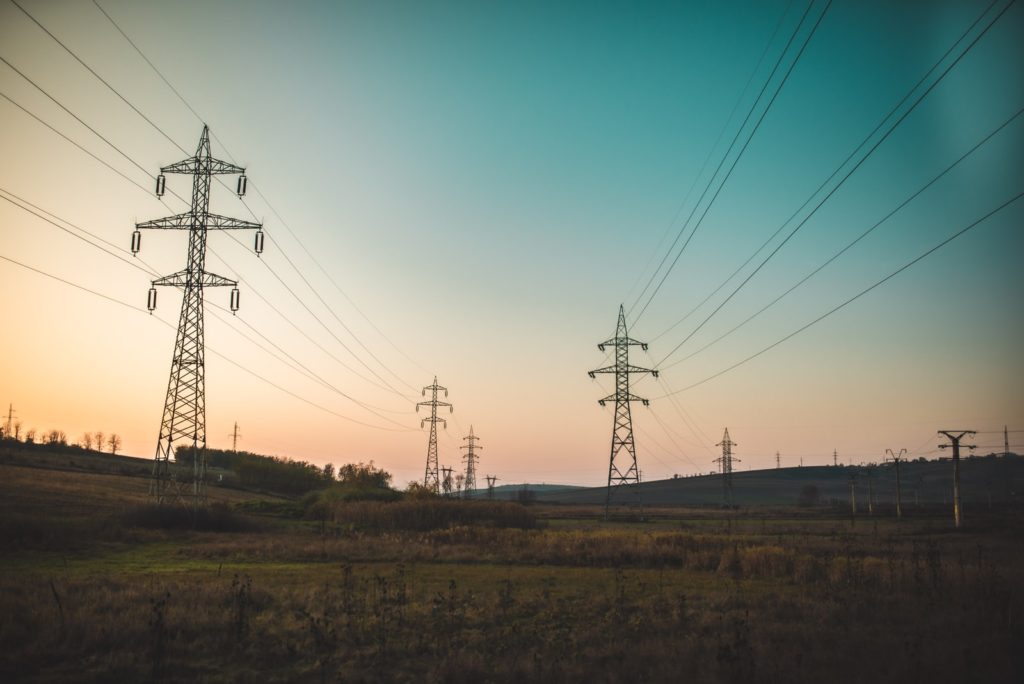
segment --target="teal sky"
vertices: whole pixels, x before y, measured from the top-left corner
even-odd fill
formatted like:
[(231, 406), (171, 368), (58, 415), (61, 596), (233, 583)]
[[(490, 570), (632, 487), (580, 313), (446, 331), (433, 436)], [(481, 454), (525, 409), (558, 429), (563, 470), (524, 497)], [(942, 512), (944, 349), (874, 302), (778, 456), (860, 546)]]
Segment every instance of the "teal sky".
[[(136, 2), (98, 1), (212, 129), (214, 154), (238, 161), (274, 209), (252, 191), (246, 201), (273, 239), (261, 261), (227, 235), (211, 235), (210, 270), (244, 280), (240, 316), (207, 315), (207, 343), (262, 379), (210, 353), (206, 372), (210, 445), (225, 446), (234, 420), (240, 424), (245, 448), (326, 463), (373, 459), (403, 482), (422, 476), (426, 437), (411, 407), (436, 373), (456, 409), (441, 448), (441, 464), (453, 464), (471, 423), (484, 448), (480, 470), (508, 481), (603, 483), (613, 411), (596, 403), (612, 389), (585, 376), (606, 361), (594, 345), (612, 334), (619, 303), (632, 310), (631, 335), (652, 345), (633, 362), (646, 367), (662, 361), (733, 287), (673, 328), (780, 226), (986, 8), (988, 2), (834, 2), (686, 251), (642, 316), (635, 301), (687, 216), (797, 23), (807, 3)], [(744, 468), (814, 462), (879, 460), (886, 447), (936, 455), (936, 429), (1024, 429), (1021, 297), (1024, 199), (801, 335), (713, 381), (662, 399), (746, 358), (879, 280), (1024, 190), (1024, 114), (826, 270), (737, 333), (669, 368), (750, 315), (847, 244), (1024, 106), (1024, 8), (1013, 6), (806, 225), (730, 302), (634, 391), (655, 401), (633, 409), (640, 464), (646, 479), (711, 470), (723, 429), (728, 426)], [(148, 457), (154, 448), (173, 340), (180, 298), (166, 291), (153, 318), (0, 260), (7, 322), (0, 333), (0, 402), (14, 404), (26, 428), (121, 432), (127, 452)], [(0, 98), (0, 187), (125, 248), (135, 222), (182, 210), (182, 203), (162, 205)], [(0, 54), (153, 174), (185, 155), (100, 83), (7, 0), (0, 1)], [(202, 125), (90, 1), (18, 2), (190, 154)], [(3, 201), (0, 205), (0, 254), (144, 309), (149, 277)], [(0, 91), (149, 189), (153, 181), (1, 63)], [(145, 235), (141, 257), (161, 274), (183, 268), (185, 235)], [(344, 393), (385, 410), (386, 422), (243, 339), (254, 329)], [(249, 218), (245, 205), (218, 188), (212, 211)], [(337, 363), (332, 356), (374, 381), (363, 362), (400, 390), (383, 391)], [(304, 309), (265, 266), (280, 275), (325, 325)], [(170, 186), (185, 196), (188, 179), (170, 177)], [(226, 306), (227, 292), (210, 291), (207, 300)], [(979, 445), (1001, 443), (1001, 436), (978, 435)], [(359, 426), (337, 414), (397, 431)], [(1005, 5), (999, 1), (971, 36)], [(312, 253), (344, 294), (312, 263)], [(306, 288), (305, 277), (334, 313)], [(815, 1), (810, 22), (826, 7)]]

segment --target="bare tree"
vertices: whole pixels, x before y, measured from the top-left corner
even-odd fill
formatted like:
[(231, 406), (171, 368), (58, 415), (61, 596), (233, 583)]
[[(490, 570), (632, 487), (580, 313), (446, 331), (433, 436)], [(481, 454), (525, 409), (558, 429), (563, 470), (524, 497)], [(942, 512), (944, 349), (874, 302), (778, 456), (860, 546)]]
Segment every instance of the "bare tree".
[(31, 428), (26, 432), (25, 439), (25, 443), (34, 443), (36, 436), (37, 432), (35, 428)]
[(82, 437), (81, 441), (81, 445), (84, 449), (88, 450), (92, 450), (92, 434), (88, 432), (85, 432)]
[(335, 479), (335, 469), (333, 463), (327, 463), (323, 468), (323, 473), (324, 479), (332, 483)]
[(94, 438), (96, 446), (96, 450), (102, 452), (104, 443), (104, 434), (102, 431), (98, 431), (94, 434)]
[(116, 454), (122, 443), (121, 438), (116, 433), (112, 433), (109, 437), (107, 443), (110, 449), (112, 454), (116, 455)]
[(66, 444), (66, 434), (60, 430), (52, 429), (46, 435), (46, 442), (50, 445), (62, 445)]
[(14, 422), (14, 436), (15, 440), (20, 439), (20, 435), (22, 426), (21, 420)]

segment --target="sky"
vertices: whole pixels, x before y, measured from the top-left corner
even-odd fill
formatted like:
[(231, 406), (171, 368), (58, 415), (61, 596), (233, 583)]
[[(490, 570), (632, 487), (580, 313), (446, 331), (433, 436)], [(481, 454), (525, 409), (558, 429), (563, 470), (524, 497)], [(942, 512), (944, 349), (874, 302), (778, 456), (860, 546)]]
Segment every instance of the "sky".
[[(226, 289), (206, 290), (206, 398), (208, 446), (227, 449), (237, 421), (240, 449), (322, 463), (375, 462), (402, 484), (423, 477), (428, 435), (414, 406), (436, 375), (454, 409), (439, 437), (439, 463), (459, 467), (470, 425), (480, 440), (478, 481), (597, 484), (606, 482), (614, 406), (597, 402), (614, 391), (610, 376), (586, 374), (613, 361), (595, 345), (613, 336), (620, 304), (626, 309), (630, 336), (650, 346), (631, 348), (630, 363), (661, 373), (634, 377), (632, 413), (639, 465), (645, 480), (712, 471), (727, 427), (739, 469), (820, 464), (878, 462), (888, 448), (937, 458), (940, 429), (975, 429), (980, 452), (1002, 451), (1002, 429), (1024, 430), (1022, 198), (790, 339), (744, 362), (914, 260), (1024, 191), (1024, 115), (1018, 116), (927, 189), (800, 287), (732, 334), (718, 340), (878, 222), (1024, 107), (1024, 8), (1012, 5), (947, 73), (946, 69), (1005, 6), (1004, 1), (855, 2), (622, 3), (17, 1), (97, 75), (93, 75), (10, 0), (0, 10), (0, 285), (0, 401), (26, 429), (119, 433), (125, 453), (150, 458), (155, 450), (181, 299), (180, 292), (161, 288), (155, 313), (145, 311), (150, 280), (184, 268), (186, 234), (146, 231), (138, 258), (127, 252), (135, 223), (184, 211), (192, 179), (169, 174), (164, 204), (151, 192), (158, 169), (193, 154), (204, 123), (211, 127), (213, 155), (246, 167), (250, 186), (243, 204), (227, 187), (215, 186), (210, 211), (265, 223), (266, 251), (257, 258), (250, 235), (210, 231), (207, 269), (240, 282), (241, 309), (231, 317)], [(819, 195), (813, 194), (919, 81), (920, 86)], [(24, 210), (28, 202), (64, 230)]]

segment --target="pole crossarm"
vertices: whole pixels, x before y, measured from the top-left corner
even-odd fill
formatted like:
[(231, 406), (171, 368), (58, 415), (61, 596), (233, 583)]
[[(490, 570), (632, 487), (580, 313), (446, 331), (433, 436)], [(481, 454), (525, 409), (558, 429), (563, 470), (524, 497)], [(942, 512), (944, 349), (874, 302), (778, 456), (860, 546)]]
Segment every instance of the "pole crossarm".
[(193, 175), (198, 173), (211, 175), (244, 174), (245, 168), (217, 159), (209, 157), (192, 157), (161, 168), (161, 173), (172, 173)]
[(198, 279), (191, 280), (192, 277), (186, 269), (160, 278), (152, 281), (152, 286), (169, 286), (182, 288), (188, 286), (215, 287), (222, 286), (237, 287), (237, 282), (210, 272), (204, 271), (198, 275)]
[(146, 221), (135, 225), (137, 230), (151, 229), (164, 230), (191, 230), (197, 225), (202, 225), (204, 230), (261, 230), (263, 224), (206, 212), (200, 216), (190, 212), (185, 212), (177, 215)]

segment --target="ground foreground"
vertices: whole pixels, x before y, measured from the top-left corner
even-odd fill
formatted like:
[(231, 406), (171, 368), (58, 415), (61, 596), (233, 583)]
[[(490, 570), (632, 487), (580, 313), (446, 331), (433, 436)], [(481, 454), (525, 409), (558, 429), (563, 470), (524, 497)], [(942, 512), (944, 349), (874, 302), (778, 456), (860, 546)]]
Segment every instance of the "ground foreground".
[[(376, 504), (350, 519), (343, 505), (321, 521), (235, 516), (204, 531), (162, 528), (137, 513), (146, 488), (144, 478), (90, 473), (65, 473), (0, 464), (3, 556), (0, 562), (0, 681), (288, 681), (613, 682), (1024, 681), (1021, 579), (1024, 566), (1024, 515), (1010, 511), (977, 511), (964, 530), (954, 532), (946, 516), (844, 520), (829, 509), (650, 510), (647, 522), (602, 522), (591, 509), (532, 507), (509, 528), (499, 520), (426, 530), (388, 529), (359, 522), (393, 504)], [(226, 503), (264, 511), (274, 506), (244, 504), (245, 492), (222, 493)]]

